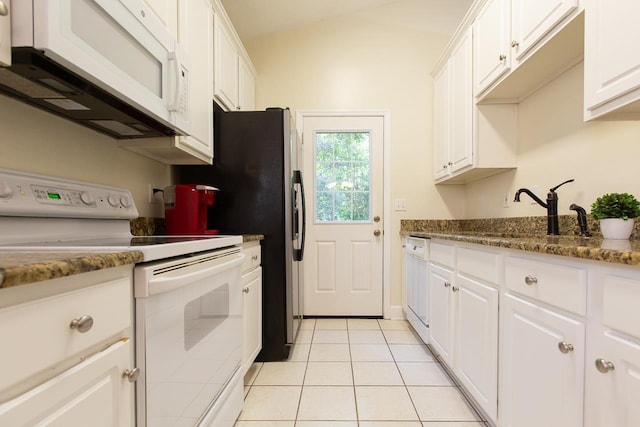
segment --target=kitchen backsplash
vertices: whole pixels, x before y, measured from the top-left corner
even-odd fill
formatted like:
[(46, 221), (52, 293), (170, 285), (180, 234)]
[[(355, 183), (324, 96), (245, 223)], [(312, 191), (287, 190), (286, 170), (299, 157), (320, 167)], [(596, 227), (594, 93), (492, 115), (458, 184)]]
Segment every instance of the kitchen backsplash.
[[(494, 232), (517, 235), (530, 234), (547, 234), (547, 216), (536, 216), (534, 217), (522, 217), (500, 218), (455, 220), (439, 220), (435, 219), (419, 220), (401, 220), (401, 231), (414, 231), (450, 233), (459, 231), (483, 233)], [(558, 215), (560, 233), (563, 235), (579, 235), (580, 231), (575, 215)], [(594, 237), (602, 237), (598, 220), (593, 219), (588, 213), (587, 217), (588, 229)], [(636, 221), (631, 239), (640, 239), (640, 221)]]

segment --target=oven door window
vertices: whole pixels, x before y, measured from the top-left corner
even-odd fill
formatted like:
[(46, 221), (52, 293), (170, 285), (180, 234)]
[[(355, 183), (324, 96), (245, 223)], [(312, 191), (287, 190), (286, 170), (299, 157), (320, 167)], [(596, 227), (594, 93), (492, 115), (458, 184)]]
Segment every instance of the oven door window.
[(184, 309), (184, 345), (185, 351), (189, 351), (197, 344), (210, 337), (215, 337), (214, 330), (220, 326), (229, 316), (229, 285), (226, 284), (188, 302)]

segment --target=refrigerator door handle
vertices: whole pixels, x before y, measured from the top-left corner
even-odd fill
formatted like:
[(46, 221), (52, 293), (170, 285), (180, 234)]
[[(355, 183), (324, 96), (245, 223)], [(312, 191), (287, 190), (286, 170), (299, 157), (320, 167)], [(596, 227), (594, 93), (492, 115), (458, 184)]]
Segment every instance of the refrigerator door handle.
[(294, 249), (294, 261), (303, 261), (305, 243), (306, 231), (306, 206), (304, 186), (301, 171), (295, 170), (293, 173), (293, 180), (294, 184), (299, 184), (301, 189), (302, 213), (302, 230), (301, 245), (299, 249)]

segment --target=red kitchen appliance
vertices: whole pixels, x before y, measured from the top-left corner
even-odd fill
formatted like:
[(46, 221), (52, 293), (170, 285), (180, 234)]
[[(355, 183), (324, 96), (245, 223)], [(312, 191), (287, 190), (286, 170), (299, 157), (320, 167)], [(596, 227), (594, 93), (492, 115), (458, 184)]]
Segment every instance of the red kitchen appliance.
[(196, 184), (178, 184), (164, 188), (165, 214), (165, 221), (168, 234), (173, 235), (207, 235), (218, 234), (220, 230), (207, 230), (207, 220), (208, 208), (214, 204), (217, 188), (211, 186)]

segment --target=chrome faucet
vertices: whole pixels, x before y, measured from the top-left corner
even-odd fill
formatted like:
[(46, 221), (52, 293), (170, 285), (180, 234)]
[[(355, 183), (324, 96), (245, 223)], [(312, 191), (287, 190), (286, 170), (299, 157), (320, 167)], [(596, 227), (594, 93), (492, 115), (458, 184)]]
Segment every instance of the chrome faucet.
[(520, 193), (527, 193), (532, 199), (547, 210), (548, 229), (547, 234), (550, 235), (559, 235), (559, 228), (557, 211), (558, 199), (557, 193), (555, 191), (561, 186), (567, 183), (575, 181), (574, 179), (570, 179), (550, 189), (548, 194), (546, 203), (536, 196), (533, 192), (526, 188), (519, 189), (515, 194), (514, 202), (520, 202)]

